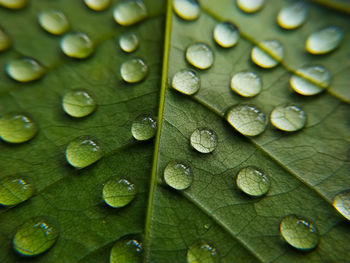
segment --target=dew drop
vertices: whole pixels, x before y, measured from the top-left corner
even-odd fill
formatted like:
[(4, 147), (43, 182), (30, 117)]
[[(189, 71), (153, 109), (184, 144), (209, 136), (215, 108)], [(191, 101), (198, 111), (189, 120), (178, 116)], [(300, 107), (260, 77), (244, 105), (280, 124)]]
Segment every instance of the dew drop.
[(202, 240), (203, 241), (198, 241), (189, 246), (188, 250), (187, 251), (187, 263), (217, 263), (219, 262), (219, 258), (217, 254), (216, 250), (213, 246)]
[(306, 18), (307, 14), (307, 10), (306, 5), (304, 2), (300, 1), (299, 2), (295, 2), (286, 6), (281, 9), (277, 17), (277, 21), (280, 26), (285, 29), (294, 29), (302, 25), (304, 22)]
[(227, 113), (226, 118), (229, 123), (233, 127), (239, 132), (244, 135), (249, 136), (255, 136), (261, 134), (265, 129), (267, 125), (267, 120), (265, 114), (259, 109), (254, 106), (250, 105), (238, 104), (240, 105), (233, 106)]
[(137, 140), (141, 141), (148, 140), (154, 137), (156, 133), (157, 129), (157, 121), (152, 117), (148, 115), (141, 115), (136, 118), (132, 124), (131, 130), (133, 137)]
[(336, 49), (340, 44), (343, 38), (344, 33), (342, 29), (336, 26), (329, 26), (313, 33), (307, 38), (306, 43), (306, 49), (309, 53), (314, 54), (325, 54), (330, 52)]
[(30, 140), (36, 135), (38, 131), (38, 127), (36, 123), (32, 121), (29, 117), (23, 114), (17, 113), (8, 113), (0, 117), (0, 138), (5, 141), (11, 143), (22, 143)]
[(89, 115), (95, 111), (97, 106), (94, 97), (88, 92), (84, 90), (72, 90), (70, 91), (69, 91), (64, 95), (62, 103), (63, 109), (67, 114), (73, 117), (79, 118), (84, 117)]
[(63, 12), (59, 10), (49, 10), (43, 12), (39, 14), (38, 19), (40, 25), (43, 29), (52, 34), (56, 35), (60, 35), (66, 32), (69, 28), (69, 22), (67, 18)]
[(93, 53), (94, 49), (94, 45), (90, 38), (85, 34), (83, 33), (69, 33), (63, 37), (60, 43), (60, 46), (63, 53), (68, 56), (74, 58), (83, 59), (88, 57)]
[(218, 142), (217, 136), (215, 132), (209, 129), (205, 128), (198, 128), (191, 134), (190, 141), (192, 147), (196, 150), (201, 153), (210, 153), (214, 151), (216, 149)]
[(212, 65), (214, 61), (214, 56), (213, 52), (209, 46), (203, 43), (196, 43), (189, 46), (186, 51), (186, 58), (189, 63), (195, 67), (201, 69), (206, 69), (212, 66)]
[(279, 42), (275, 40), (269, 40), (261, 42), (260, 42), (257, 46), (253, 47), (251, 54), (251, 58), (254, 63), (259, 66), (263, 68), (272, 68), (278, 65), (282, 60), (284, 55), (284, 51), (283, 47), (280, 42)]
[(84, 0), (85, 4), (91, 9), (95, 11), (101, 11), (107, 9), (110, 5), (111, 1), (109, 0)]
[(336, 195), (334, 199), (333, 200), (333, 205), (337, 210), (340, 213), (348, 220), (350, 220), (350, 190), (346, 190)]
[(10, 48), (11, 44), (11, 40), (7, 33), (6, 34), (4, 30), (0, 28), (0, 52), (4, 51)]
[(270, 120), (272, 124), (272, 125), (281, 130), (290, 132), (297, 131), (301, 129), (305, 126), (306, 120), (306, 113), (299, 107), (295, 105), (291, 104), (283, 104), (285, 105), (280, 105), (276, 107), (275, 107), (271, 113)]
[(237, 44), (238, 40), (239, 40), (240, 34), (238, 29), (235, 25), (230, 22), (221, 22), (223, 23), (218, 23), (215, 27), (213, 32), (213, 36), (216, 43), (222, 47), (227, 48), (232, 47)]
[(200, 79), (194, 71), (185, 69), (180, 71), (175, 74), (172, 80), (172, 84), (171, 84), (174, 89), (184, 94), (188, 95), (192, 95), (196, 93), (199, 90), (200, 86)]
[(20, 254), (27, 256), (35, 256), (42, 253), (46, 251), (53, 246), (57, 239), (58, 239), (59, 233), (54, 227), (46, 222), (46, 220), (38, 219), (30, 219), (17, 229), (16, 233), (13, 240), (13, 246), (16, 251)]
[(28, 82), (33, 81), (39, 79), (43, 76), (45, 72), (45, 68), (37, 61), (31, 58), (22, 57), (24, 58), (15, 59), (11, 60), (7, 65), (6, 70), (8, 75), (13, 79), (20, 82)]
[(188, 188), (191, 184), (193, 179), (193, 176), (191, 168), (187, 165), (181, 162), (177, 161), (170, 161), (165, 168), (164, 173), (164, 180), (166, 184), (173, 188), (177, 190), (184, 190)]
[(262, 82), (260, 77), (256, 74), (252, 72), (239, 72), (234, 75), (231, 80), (231, 89), (237, 93), (238, 94), (244, 97), (253, 97), (257, 95), (261, 92), (262, 86)]
[(123, 26), (127, 26), (132, 25), (138, 22), (139, 22), (147, 17), (147, 11), (143, 1), (139, 0), (126, 0), (119, 2), (116, 6), (113, 12), (113, 14), (115, 21), (119, 24)]
[(120, 36), (119, 42), (120, 46), (121, 49), (125, 52), (129, 53), (134, 51), (138, 48), (139, 44), (139, 40), (136, 34), (131, 32), (127, 32)]
[(19, 176), (10, 176), (4, 178), (0, 180), (0, 205), (9, 206), (11, 206), (16, 205), (25, 201), (29, 199), (34, 193), (34, 186), (26, 181), (26, 180)]
[(28, 0), (0, 0), (0, 6), (2, 6), (6, 8), (13, 9), (20, 9), (26, 6), (28, 2)]
[(243, 11), (247, 13), (252, 13), (256, 12), (261, 9), (264, 3), (264, 0), (237, 0), (237, 6)]
[(140, 58), (135, 58), (128, 60), (121, 64), (120, 73), (123, 80), (129, 83), (136, 83), (142, 81), (147, 75), (148, 71), (148, 67), (146, 63)]
[(270, 187), (270, 182), (269, 177), (257, 168), (255, 167), (250, 166), (242, 169), (241, 169), (237, 175), (236, 180), (237, 187), (246, 194), (250, 196), (257, 197), (263, 196), (264, 195), (269, 191)]
[(314, 225), (309, 222), (294, 215), (289, 215), (282, 219), (280, 226), (280, 231), (282, 236), (287, 243), (293, 247), (297, 249), (304, 250), (310, 250), (316, 247), (319, 241), (319, 234), (317, 229)]
[(111, 250), (110, 257), (110, 263), (138, 263), (142, 262), (142, 257), (143, 245), (139, 240), (138, 238), (135, 238), (131, 236), (126, 236), (117, 241), (114, 245)]
[(198, 1), (199, 0), (173, 0), (173, 8), (176, 14), (181, 18), (185, 20), (194, 20), (198, 18), (200, 14), (200, 7)]
[(135, 187), (132, 183), (125, 179), (114, 179), (110, 180), (104, 185), (103, 190), (103, 198), (105, 202), (105, 203), (114, 208), (118, 208), (123, 207), (129, 204), (135, 197), (137, 192)]
[(103, 149), (99, 142), (94, 138), (90, 136), (81, 136), (76, 138), (69, 143), (66, 149), (66, 158), (69, 164), (76, 168), (84, 168), (94, 163), (103, 157), (104, 153)]

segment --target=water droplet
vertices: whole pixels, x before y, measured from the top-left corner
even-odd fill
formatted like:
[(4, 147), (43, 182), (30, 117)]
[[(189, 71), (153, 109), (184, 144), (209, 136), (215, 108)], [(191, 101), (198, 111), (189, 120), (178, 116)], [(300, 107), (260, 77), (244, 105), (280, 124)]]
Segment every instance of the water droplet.
[(69, 91), (64, 95), (62, 103), (63, 109), (67, 114), (73, 117), (78, 117), (76, 118), (84, 117), (90, 114), (95, 111), (96, 107), (96, 102), (94, 98), (91, 94), (84, 90), (72, 90), (70, 91)]
[(26, 181), (26, 180), (19, 176), (10, 176), (4, 178), (0, 180), (0, 205), (9, 206), (16, 205), (25, 201), (29, 199), (34, 193), (34, 186)]
[(243, 11), (247, 13), (252, 13), (256, 12), (261, 9), (264, 3), (264, 0), (237, 0), (237, 6)]
[(187, 263), (217, 263), (219, 262), (219, 258), (217, 254), (216, 249), (211, 245), (204, 241), (198, 241), (189, 246), (189, 247), (187, 251)]
[(1, 6), (11, 9), (19, 9), (25, 7), (27, 4), (28, 0), (0, 0), (0, 6)]
[(256, 106), (240, 104), (233, 107), (228, 111), (226, 118), (230, 125), (234, 127), (237, 131), (244, 135), (249, 136), (255, 136), (261, 134), (265, 129), (267, 124), (267, 120), (265, 114), (255, 107)]
[(92, 41), (91, 40), (86, 34), (82, 33), (69, 33), (62, 38), (60, 45), (63, 52), (66, 55), (73, 58), (83, 59), (88, 57), (92, 54), (94, 50), (94, 46)]
[(282, 219), (280, 226), (280, 231), (282, 236), (287, 243), (293, 247), (302, 250), (308, 250), (312, 249), (316, 247), (319, 241), (319, 234), (317, 229), (314, 225), (309, 222), (294, 215), (289, 215)]
[(186, 51), (186, 58), (189, 63), (195, 67), (201, 69), (206, 69), (212, 66), (212, 65), (214, 61), (214, 55), (210, 47), (207, 45), (203, 43), (196, 43), (189, 46)]
[(307, 10), (306, 5), (304, 2), (300, 1), (299, 2), (295, 2), (286, 6), (281, 9), (277, 17), (277, 21), (280, 26), (285, 29), (294, 29), (302, 25), (304, 22), (306, 18), (307, 14)]
[(136, 118), (132, 124), (131, 130), (133, 137), (137, 140), (143, 141), (144, 140), (148, 140), (154, 137), (156, 133), (157, 129), (157, 121), (152, 118), (151, 116), (145, 115), (141, 115)]
[(109, 0), (84, 0), (85, 4), (91, 9), (95, 11), (101, 11), (107, 9), (110, 5), (111, 1)]
[(340, 213), (347, 219), (350, 220), (350, 190), (346, 190), (336, 195), (334, 199), (333, 200), (333, 205), (337, 210)]
[(190, 140), (191, 146), (196, 150), (201, 153), (208, 153), (212, 152), (216, 149), (218, 142), (217, 136), (215, 132), (206, 128), (199, 128), (194, 131), (191, 135)]
[(194, 20), (198, 18), (200, 14), (200, 7), (198, 1), (199, 0), (173, 0), (173, 8), (176, 14), (181, 18), (185, 20)]
[(38, 131), (38, 127), (35, 122), (32, 121), (28, 116), (18, 113), (8, 113), (0, 117), (0, 137), (5, 141), (11, 143), (22, 143), (28, 141), (34, 137)]
[(255, 197), (259, 197), (266, 194), (270, 188), (270, 182), (269, 177), (257, 168), (255, 167), (250, 166), (242, 169), (241, 169), (237, 175), (236, 179), (236, 183), (239, 189), (245, 193), (246, 194)]
[(103, 190), (103, 198), (105, 202), (105, 203), (114, 208), (118, 208), (123, 207), (130, 203), (135, 197), (137, 192), (135, 187), (132, 183), (125, 179), (114, 179), (110, 180), (104, 185)]
[(239, 72), (234, 75), (231, 80), (231, 87), (233, 91), (244, 97), (253, 97), (259, 94), (262, 88), (262, 82), (260, 77), (256, 74), (252, 72)]
[(53, 246), (59, 236), (59, 232), (51, 225), (46, 222), (46, 220), (38, 219), (30, 219), (17, 229), (16, 233), (13, 240), (13, 245), (15, 250), (19, 253), (23, 255), (30, 256), (35, 256), (42, 253), (46, 251)]
[(40, 25), (43, 29), (52, 34), (56, 35), (60, 35), (66, 32), (69, 28), (69, 22), (67, 18), (63, 12), (59, 10), (49, 10), (43, 12), (39, 14), (38, 19)]
[(282, 61), (284, 53), (284, 51), (283, 47), (280, 42), (279, 42), (275, 40), (269, 40), (261, 42), (257, 45), (258, 46), (253, 47), (251, 54), (251, 58), (254, 63), (259, 66), (263, 68), (272, 68), (276, 66)]
[(146, 76), (148, 72), (148, 67), (146, 63), (140, 58), (133, 58), (122, 63), (120, 70), (121, 77), (122, 77), (124, 81), (131, 83), (134, 83), (142, 81)]
[(37, 61), (31, 58), (22, 57), (24, 58), (15, 59), (11, 60), (7, 65), (6, 70), (8, 75), (15, 80), (21, 82), (28, 82), (33, 81), (39, 79), (44, 75), (45, 71), (44, 67)]
[(0, 28), (0, 52), (4, 51), (10, 48), (11, 45), (11, 41), (8, 35), (4, 30)]
[(299, 107), (295, 105), (291, 104), (283, 104), (285, 105), (280, 105), (274, 108), (271, 114), (270, 118), (272, 125), (281, 130), (290, 132), (297, 131), (301, 129), (305, 126), (306, 120), (306, 115), (304, 111)]
[(329, 87), (331, 79), (331, 75), (329, 71), (322, 66), (313, 66), (309, 67), (304, 67), (297, 70), (290, 79), (290, 84), (293, 89), (298, 93), (302, 95), (309, 96), (314, 95), (320, 93)]
[(188, 188), (191, 184), (193, 179), (191, 168), (187, 165), (181, 162), (177, 161), (170, 161), (165, 168), (164, 173), (164, 180), (166, 184), (173, 188), (177, 190), (184, 190)]
[(306, 49), (309, 53), (314, 54), (325, 54), (330, 52), (336, 49), (340, 44), (343, 38), (344, 33), (342, 29), (336, 26), (329, 26), (313, 33), (307, 38), (306, 43)]
[(236, 45), (239, 39), (240, 35), (238, 28), (233, 24), (230, 22), (221, 22), (223, 23), (218, 23), (215, 27), (213, 33), (214, 39), (218, 45), (225, 48), (234, 47), (232, 46)]
[(122, 50), (129, 53), (134, 51), (138, 48), (139, 44), (139, 42), (138, 38), (136, 34), (131, 32), (127, 32), (120, 36), (119, 43)]
[(92, 164), (97, 161), (103, 157), (104, 153), (103, 149), (99, 142), (94, 138), (90, 136), (81, 136), (76, 138), (69, 143), (66, 149), (66, 158), (69, 164), (76, 168), (84, 168)]
[(142, 261), (142, 257), (143, 245), (139, 240), (140, 239), (136, 238), (130, 236), (126, 236), (117, 241), (111, 250), (110, 257), (110, 263), (138, 263)]
[(127, 26), (132, 25), (138, 22), (139, 22), (147, 17), (147, 11), (143, 1), (139, 0), (125, 0), (120, 2), (116, 5), (116, 6), (113, 13), (114, 18), (117, 23), (123, 26)]
[(196, 93), (199, 89), (200, 87), (200, 80), (196, 73), (194, 71), (185, 69), (180, 71), (175, 74), (172, 80), (172, 87), (176, 90), (184, 94), (188, 95), (192, 95)]

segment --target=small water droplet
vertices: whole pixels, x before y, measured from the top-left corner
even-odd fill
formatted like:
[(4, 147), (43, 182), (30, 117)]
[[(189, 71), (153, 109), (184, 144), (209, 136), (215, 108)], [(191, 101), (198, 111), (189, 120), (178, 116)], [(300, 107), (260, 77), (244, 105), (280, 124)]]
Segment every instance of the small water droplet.
[(177, 190), (184, 190), (188, 188), (191, 184), (193, 179), (193, 176), (191, 168), (187, 165), (179, 161), (170, 161), (167, 165), (164, 170), (164, 180), (166, 184), (173, 188)]
[(244, 135), (249, 136), (255, 136), (261, 134), (265, 129), (267, 124), (267, 120), (265, 114), (261, 110), (254, 106), (250, 105), (239, 104), (239, 105), (234, 106), (227, 112), (226, 118), (229, 123), (233, 127), (239, 132)]
[(307, 38), (306, 43), (306, 49), (309, 53), (314, 54), (325, 54), (330, 52), (336, 49), (340, 44), (343, 38), (344, 33), (342, 29), (336, 26), (329, 26), (313, 33)]
[(91, 9), (95, 11), (101, 11), (107, 9), (110, 5), (111, 1), (109, 0), (84, 0), (85, 4)]
[(157, 121), (152, 117), (148, 115), (141, 115), (136, 118), (132, 124), (131, 131), (134, 138), (141, 141), (148, 140), (154, 137), (156, 133), (157, 129)]
[(45, 72), (45, 68), (37, 61), (31, 58), (22, 57), (24, 58), (15, 59), (11, 60), (7, 65), (6, 70), (8, 75), (13, 79), (20, 82), (28, 82), (33, 81), (39, 79), (43, 76)]
[(69, 164), (76, 168), (84, 168), (94, 163), (103, 157), (104, 153), (103, 149), (99, 142), (94, 138), (90, 136), (81, 136), (76, 138), (69, 143), (66, 149), (66, 158)]
[(333, 200), (333, 205), (337, 210), (340, 213), (348, 220), (350, 220), (350, 190), (346, 190), (336, 195)]
[(331, 79), (331, 74), (327, 69), (322, 66), (312, 66), (310, 67), (304, 67), (299, 69), (294, 73), (290, 79), (290, 84), (293, 89), (298, 93), (302, 95), (308, 96), (315, 95), (320, 93), (329, 87)]
[(175, 74), (172, 80), (172, 87), (176, 90), (184, 94), (188, 95), (192, 95), (196, 93), (199, 90), (200, 86), (200, 80), (196, 73), (194, 71), (185, 69), (180, 71)]
[(26, 181), (26, 180), (19, 176), (10, 176), (4, 178), (0, 180), (0, 205), (9, 206), (11, 206), (16, 205), (25, 201), (29, 199), (34, 193), (34, 186)]
[(212, 65), (214, 61), (214, 55), (212, 49), (207, 45), (203, 43), (197, 43), (190, 45), (186, 50), (186, 58), (189, 63), (195, 67), (201, 69), (206, 69), (212, 66)]
[(10, 48), (11, 44), (11, 40), (7, 33), (2, 29), (0, 27), (0, 52), (4, 51)]
[(16, 233), (13, 240), (13, 246), (16, 251), (17, 252), (23, 255), (30, 256), (35, 256), (42, 253), (46, 251), (53, 246), (57, 239), (58, 239), (59, 233), (55, 228), (44, 220), (40, 219), (30, 219), (17, 229)]
[(219, 46), (226, 48), (232, 47), (237, 44), (238, 40), (239, 40), (240, 34), (238, 29), (233, 23), (229, 22), (221, 22), (223, 23), (218, 23), (215, 27), (213, 33), (214, 39)]
[(284, 49), (280, 42), (279, 42), (275, 40), (268, 40), (266, 41), (260, 42), (257, 46), (253, 47), (251, 54), (251, 58), (254, 63), (259, 66), (263, 68), (272, 68), (276, 66), (282, 61), (284, 54)]
[(22, 143), (30, 140), (36, 135), (38, 131), (38, 127), (36, 123), (32, 121), (29, 117), (23, 114), (17, 113), (8, 113), (0, 117), (0, 135), (1, 139), (7, 142), (12, 143)]
[(63, 12), (59, 10), (48, 10), (39, 14), (38, 19), (40, 25), (43, 29), (52, 34), (56, 35), (60, 35), (66, 32), (69, 28), (69, 22), (67, 18)]
[(237, 6), (243, 11), (247, 13), (253, 13), (259, 11), (262, 7), (264, 3), (264, 0), (237, 0)]
[(190, 141), (192, 147), (196, 150), (201, 153), (209, 153), (213, 152), (216, 148), (218, 143), (218, 141), (216, 133), (212, 130), (205, 128), (198, 128), (191, 134)]
[(135, 197), (137, 192), (135, 187), (132, 183), (125, 179), (114, 179), (110, 180), (104, 185), (103, 190), (103, 198), (105, 202), (105, 203), (114, 208), (118, 208), (123, 207), (130, 203)]
[(205, 241), (201, 240), (196, 242), (189, 246), (188, 250), (187, 251), (187, 263), (218, 263), (219, 261), (219, 257), (218, 257), (216, 249)]
[(250, 166), (242, 169), (241, 169), (237, 175), (236, 179), (236, 183), (239, 189), (245, 193), (246, 194), (255, 197), (259, 197), (264, 195), (269, 191), (270, 187), (270, 182), (269, 177), (257, 168), (255, 167)]
[(176, 14), (181, 18), (185, 20), (194, 20), (198, 18), (200, 14), (200, 7), (198, 1), (199, 0), (173, 0), (173, 8)]
[(302, 250), (310, 250), (316, 247), (319, 241), (319, 234), (317, 229), (314, 225), (309, 222), (294, 215), (289, 215), (282, 219), (280, 226), (280, 231), (282, 236), (287, 243), (293, 247)]
[(147, 12), (146, 7), (143, 2), (144, 1), (138, 0), (126, 0), (119, 2), (116, 6), (113, 12), (113, 14), (115, 21), (119, 24), (123, 26), (127, 26), (132, 25), (138, 22), (139, 22), (147, 17)]
[(87, 116), (94, 112), (95, 111), (97, 106), (94, 97), (88, 92), (84, 90), (73, 90), (69, 91), (64, 95), (62, 103), (63, 109), (68, 115), (78, 118)]
[(138, 48), (139, 44), (139, 40), (136, 34), (131, 32), (127, 32), (120, 36), (120, 37), (119, 41), (120, 47), (124, 52), (128, 52), (129, 53), (134, 51)]
[(274, 108), (272, 112), (271, 113), (270, 120), (272, 125), (281, 130), (290, 132), (297, 131), (301, 129), (305, 126), (306, 120), (306, 113), (299, 107), (295, 105), (291, 104), (283, 104), (285, 105), (280, 105)]
[(128, 60), (123, 63), (122, 64), (120, 68), (120, 73), (123, 80), (130, 83), (136, 83), (142, 81), (147, 75), (148, 71), (148, 67), (146, 63), (140, 58), (134, 58), (129, 60)]
[(125, 236), (117, 241), (111, 250), (110, 257), (110, 263), (139, 263), (142, 261), (142, 257), (143, 245), (139, 240), (140, 239), (130, 236)]
[(70, 33), (66, 35), (61, 39), (60, 45), (62, 52), (66, 55), (73, 58), (83, 59), (88, 57), (93, 53), (94, 49), (94, 45), (90, 38), (85, 34), (83, 33)]
[(257, 95), (261, 92), (262, 86), (262, 82), (260, 77), (256, 74), (252, 72), (239, 72), (234, 75), (231, 80), (231, 86), (232, 90), (236, 92), (238, 94), (244, 97), (253, 97)]
[(20, 9), (26, 6), (28, 2), (28, 0), (0, 0), (0, 6), (2, 6), (11, 9)]
[(305, 3), (301, 1), (299, 1), (288, 5), (282, 8), (279, 13), (277, 17), (277, 21), (280, 26), (285, 29), (294, 29), (302, 25), (304, 22), (306, 18), (307, 14), (307, 8)]

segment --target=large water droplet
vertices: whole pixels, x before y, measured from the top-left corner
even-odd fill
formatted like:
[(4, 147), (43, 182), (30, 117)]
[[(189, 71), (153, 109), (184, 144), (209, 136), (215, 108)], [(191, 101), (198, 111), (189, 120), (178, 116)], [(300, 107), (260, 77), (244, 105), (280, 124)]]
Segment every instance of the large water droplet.
[(199, 0), (173, 0), (173, 8), (176, 14), (180, 17), (185, 20), (194, 20), (198, 18), (200, 14), (200, 7), (198, 1)]
[(0, 28), (0, 52), (3, 51), (4, 51), (10, 48), (11, 44), (11, 40), (7, 33), (6, 34), (4, 30)]
[(84, 117), (90, 114), (95, 111), (96, 107), (96, 102), (94, 98), (91, 94), (84, 90), (71, 90), (66, 93), (63, 98), (62, 105), (65, 112), (69, 115), (73, 117), (78, 117), (76, 118)]
[(117, 23), (123, 26), (128, 26), (136, 23), (146, 18), (147, 16), (147, 11), (143, 1), (139, 0), (126, 0), (119, 2), (116, 6), (113, 13), (114, 18)]
[(234, 75), (231, 80), (231, 89), (240, 95), (246, 97), (253, 97), (259, 94), (262, 88), (262, 82), (260, 77), (256, 74), (252, 72), (239, 72)]
[(10, 176), (4, 178), (0, 180), (0, 205), (9, 206), (16, 205), (25, 201), (29, 199), (34, 193), (34, 186), (26, 181), (26, 180), (19, 176)]
[(280, 42), (279, 42), (275, 40), (268, 40), (266, 41), (260, 42), (259, 44), (252, 49), (251, 56), (252, 61), (257, 65), (263, 68), (272, 68), (278, 65), (282, 60), (284, 55), (284, 51), (283, 47)]
[(212, 66), (212, 65), (214, 61), (214, 56), (213, 52), (209, 46), (203, 43), (196, 43), (189, 46), (186, 51), (186, 58), (189, 63), (195, 67), (201, 69), (206, 69)]
[(126, 236), (118, 240), (115, 244), (111, 250), (110, 257), (110, 263), (138, 263), (142, 262), (142, 258), (143, 244), (136, 238), (130, 236)]
[(103, 149), (99, 142), (94, 138), (90, 136), (80, 136), (71, 141), (68, 145), (66, 149), (66, 158), (70, 165), (76, 168), (84, 168), (92, 164), (97, 161), (103, 157), (104, 153)]
[(248, 195), (255, 197), (258, 197), (266, 194), (270, 188), (270, 182), (269, 177), (257, 168), (255, 167), (250, 166), (242, 169), (241, 169), (237, 175), (236, 179), (236, 183), (239, 189)]
[(304, 111), (299, 107), (295, 105), (291, 104), (283, 104), (285, 105), (280, 105), (276, 107), (275, 107), (271, 113), (270, 120), (272, 125), (281, 130), (290, 132), (297, 131), (301, 129), (305, 126), (306, 120), (306, 115)]
[(92, 41), (91, 40), (86, 34), (82, 33), (69, 33), (63, 37), (60, 43), (61, 49), (63, 53), (70, 57), (74, 58), (83, 59), (88, 57), (92, 54), (94, 50), (94, 46)]
[(140, 58), (135, 58), (128, 60), (121, 64), (120, 73), (123, 80), (130, 83), (134, 83), (142, 81), (147, 75), (148, 71), (148, 67), (146, 63)]
[(277, 17), (277, 21), (280, 26), (285, 29), (294, 29), (302, 25), (304, 22), (306, 18), (307, 14), (307, 10), (306, 5), (304, 2), (300, 1), (299, 2), (295, 2), (286, 6), (281, 9)]
[(111, 0), (84, 0), (85, 4), (91, 9), (95, 11), (101, 11), (106, 9), (110, 6)]
[(233, 107), (227, 112), (226, 118), (229, 123), (239, 132), (244, 135), (249, 136), (255, 136), (261, 134), (265, 130), (267, 123), (266, 117), (264, 113), (260, 111), (261, 110), (255, 107), (256, 106), (240, 104)]
[(264, 3), (264, 0), (237, 0), (237, 6), (243, 11), (247, 13), (252, 13), (256, 12), (261, 9)]
[(19, 9), (25, 7), (27, 4), (28, 0), (0, 0), (0, 6), (1, 6), (11, 9)]
[(1, 139), (7, 142), (12, 143), (22, 143), (28, 141), (34, 137), (38, 131), (38, 127), (35, 122), (32, 121), (28, 116), (18, 113), (8, 113), (0, 117), (0, 135)]
[(187, 263), (217, 263), (219, 262), (219, 258), (217, 254), (216, 250), (213, 246), (202, 240), (203, 241), (198, 241), (189, 246), (188, 250), (187, 251)]
[(309, 96), (314, 95), (320, 93), (329, 87), (331, 79), (331, 74), (327, 69), (322, 66), (313, 66), (309, 67), (304, 67), (299, 69), (294, 73), (290, 79), (290, 84), (293, 89), (299, 94)]
[(63, 12), (59, 10), (49, 10), (43, 12), (39, 14), (38, 19), (40, 25), (43, 29), (52, 34), (56, 35), (60, 35), (66, 32), (69, 28), (69, 22), (67, 18)]
[(234, 46), (238, 42), (240, 34), (238, 29), (235, 25), (230, 22), (221, 22), (223, 23), (218, 23), (215, 27), (213, 32), (213, 36), (216, 43), (222, 47), (227, 48)]
[(164, 173), (164, 181), (171, 187), (177, 190), (184, 190), (188, 188), (191, 184), (193, 179), (191, 168), (187, 165), (181, 162), (177, 161), (170, 161), (165, 168)]
[(340, 213), (347, 219), (350, 220), (350, 190), (346, 190), (336, 195), (334, 199), (333, 200), (333, 205), (337, 210)]
[(134, 51), (138, 48), (139, 44), (139, 42), (138, 38), (136, 34), (131, 32), (127, 32), (120, 36), (119, 43), (122, 50), (129, 53)]
[(110, 180), (104, 185), (103, 190), (103, 198), (105, 202), (105, 203), (114, 208), (118, 208), (123, 207), (130, 203), (135, 197), (137, 192), (135, 187), (132, 183), (125, 179), (114, 179)]
[(44, 75), (45, 71), (44, 67), (37, 61), (31, 58), (29, 58), (23, 57), (25, 58), (14, 59), (10, 61), (7, 65), (6, 70), (8, 75), (15, 80), (21, 82), (28, 82), (33, 81), (39, 79)]
[(201, 153), (208, 153), (212, 152), (216, 149), (218, 142), (217, 136), (215, 132), (212, 130), (205, 128), (198, 128), (191, 134), (190, 141), (192, 147), (196, 150)]
[(192, 95), (196, 93), (199, 89), (200, 87), (200, 80), (196, 73), (194, 71), (185, 69), (180, 71), (175, 74), (172, 80), (172, 87), (176, 90), (184, 94), (188, 95)]
[(293, 247), (302, 250), (308, 250), (312, 249), (316, 247), (319, 241), (319, 235), (318, 231), (314, 225), (309, 222), (294, 215), (289, 215), (282, 219), (280, 226), (280, 231), (282, 236), (287, 243)]
[(145, 115), (141, 115), (136, 118), (132, 124), (131, 131), (134, 138), (141, 141), (148, 140), (154, 137), (156, 133), (157, 129), (157, 121), (152, 118), (151, 116)]
[(337, 48), (340, 44), (343, 38), (344, 33), (342, 29), (336, 26), (329, 26), (313, 33), (307, 38), (306, 43), (306, 49), (309, 53), (314, 54), (325, 54), (332, 51)]
[(46, 222), (46, 220), (38, 219), (30, 219), (17, 229), (16, 233), (13, 240), (13, 245), (15, 250), (19, 253), (23, 255), (30, 256), (34, 256), (42, 253), (46, 251), (53, 246), (59, 236), (59, 232), (51, 225)]

